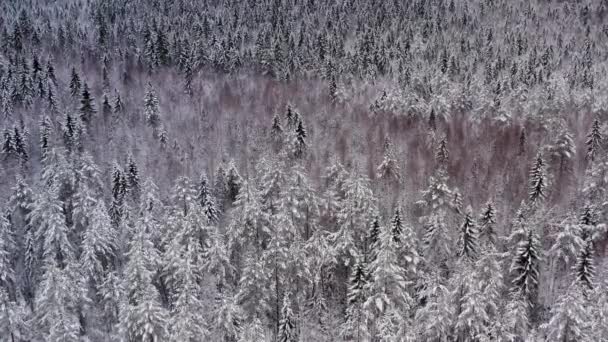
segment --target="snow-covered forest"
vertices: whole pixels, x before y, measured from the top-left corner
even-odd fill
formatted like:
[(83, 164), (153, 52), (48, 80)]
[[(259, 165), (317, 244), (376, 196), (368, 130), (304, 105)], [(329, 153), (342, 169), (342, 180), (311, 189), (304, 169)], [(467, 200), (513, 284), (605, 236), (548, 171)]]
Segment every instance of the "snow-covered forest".
[(428, 341), (433, 342), (587, 342), (608, 341), (608, 0), (164, 0), (0, 0), (0, 342), (35, 342), (196, 342)]

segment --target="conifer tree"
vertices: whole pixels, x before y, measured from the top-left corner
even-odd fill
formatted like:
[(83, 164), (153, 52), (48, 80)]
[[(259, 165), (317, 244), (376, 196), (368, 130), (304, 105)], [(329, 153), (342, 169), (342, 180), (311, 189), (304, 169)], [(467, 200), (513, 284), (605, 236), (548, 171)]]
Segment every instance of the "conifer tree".
[(242, 187), (243, 181), (237, 169), (234, 160), (229, 163), (228, 171), (226, 177), (227, 197), (232, 204), (236, 200), (239, 193)]
[(364, 309), (370, 314), (369, 319), (377, 325), (384, 314), (393, 310), (404, 312), (408, 311), (412, 301), (406, 289), (406, 281), (402, 275), (406, 272), (400, 265), (397, 258), (397, 245), (395, 241), (391, 227), (386, 226), (383, 230), (380, 235), (378, 250), (376, 254), (376, 258), (370, 263), (369, 268), (371, 276), (369, 281), (366, 287), (367, 299), (364, 304)]
[(586, 156), (587, 160), (593, 162), (596, 158), (600, 151), (602, 145), (603, 137), (600, 130), (600, 123), (598, 117), (593, 121), (591, 132), (587, 135), (587, 139), (585, 143), (586, 145)]
[(549, 323), (543, 324), (542, 328), (546, 331), (546, 336), (547, 340), (556, 341), (585, 341), (589, 340), (590, 329), (589, 322), (591, 318), (582, 293), (576, 286), (570, 286), (567, 290), (558, 300), (551, 310)]
[(275, 152), (279, 152), (282, 146), (284, 139), (283, 133), (284, 134), (279, 115), (275, 114), (273, 117), (271, 129), (270, 133), (271, 143)]
[(520, 133), (519, 142), (519, 155), (524, 155), (526, 151), (527, 139), (526, 132), (525, 128), (522, 128)]
[(590, 289), (594, 287), (593, 283), (593, 279), (595, 274), (594, 257), (594, 246), (592, 240), (587, 240), (583, 247), (578, 256), (577, 261), (575, 268), (577, 280), (582, 284)]
[(198, 189), (198, 203), (200, 204), (207, 219), (211, 224), (215, 224), (218, 222), (220, 213), (216, 206), (214, 197), (211, 191), (209, 183), (205, 173), (203, 172), (200, 179)]
[(76, 98), (76, 97), (81, 96), (81, 81), (79, 76), (75, 68), (72, 68), (71, 73), (69, 86), (71, 95)]
[(300, 118), (297, 123), (297, 126), (295, 130), (295, 135), (293, 145), (293, 154), (296, 159), (302, 158), (305, 154), (307, 150), (307, 144), (306, 139), (308, 135), (304, 127), (303, 123)]
[(127, 254), (128, 260), (125, 267), (125, 288), (127, 292), (128, 303), (121, 313), (121, 319), (126, 329), (126, 336), (130, 339), (142, 341), (158, 341), (166, 337), (167, 314), (160, 301), (159, 293), (153, 282), (156, 268), (159, 263), (159, 254), (153, 243), (151, 234), (156, 230), (151, 204), (155, 201), (152, 193), (154, 184), (148, 183), (145, 188), (145, 200), (142, 205), (141, 216), (135, 225), (135, 231), (130, 241)]
[(447, 146), (447, 138), (444, 137), (440, 142), (436, 152), (435, 158), (440, 168), (447, 168), (449, 160), (449, 152)]
[(364, 341), (368, 339), (368, 333), (366, 323), (365, 311), (363, 309), (363, 304), (366, 300), (365, 291), (367, 285), (368, 275), (366, 271), (365, 264), (359, 259), (354, 268), (349, 282), (348, 295), (348, 304), (346, 314), (346, 321), (343, 325), (341, 335), (346, 339), (359, 342), (360, 341)]
[(131, 154), (128, 159), (127, 166), (126, 177), (127, 191), (131, 197), (131, 198), (136, 204), (139, 199), (141, 190), (140, 187), (140, 180), (138, 168), (136, 162)]
[(523, 295), (529, 298), (534, 294), (538, 287), (539, 275), (540, 251), (540, 243), (537, 235), (530, 229), (528, 229), (526, 238), (519, 243), (516, 256), (511, 266), (511, 270), (515, 276), (513, 283), (516, 289)]
[(144, 100), (144, 111), (146, 122), (149, 126), (153, 128), (155, 132), (160, 126), (161, 122), (159, 106), (159, 102), (157, 98), (156, 92), (151, 83), (148, 83)]
[(480, 237), (482, 237), (492, 244), (496, 243), (496, 233), (494, 227), (496, 223), (496, 211), (493, 203), (490, 201), (486, 203), (486, 206), (483, 211), (480, 218)]
[(86, 124), (90, 124), (93, 116), (96, 112), (94, 105), (94, 100), (89, 90), (87, 83), (85, 81), (83, 88), (80, 103), (81, 104), (80, 109), (80, 115), (82, 122)]
[(384, 154), (382, 163), (377, 168), (378, 177), (383, 180), (400, 182), (401, 179), (400, 168), (394, 156), (393, 146), (388, 138), (386, 138), (384, 146)]
[(373, 256), (376, 251), (379, 237), (380, 233), (380, 224), (378, 215), (375, 215), (372, 221), (367, 239), (367, 255), (371, 256), (373, 259)]
[(394, 241), (398, 244), (401, 242), (401, 237), (403, 230), (403, 224), (399, 208), (395, 209), (395, 213), (391, 222), (391, 229)]
[(459, 246), (458, 253), (459, 256), (464, 257), (470, 260), (474, 259), (478, 251), (478, 241), (477, 230), (474, 223), (471, 212), (469, 207), (469, 209), (465, 215), (464, 222), (461, 227), (458, 245)]
[(532, 167), (530, 171), (529, 188), (529, 200), (532, 205), (535, 205), (542, 201), (546, 198), (546, 188), (548, 185), (548, 176), (545, 169), (545, 163), (540, 153), (538, 153), (535, 159), (534, 165)]
[(289, 293), (284, 295), (283, 304), (281, 311), (281, 317), (279, 325), (278, 340), (280, 342), (297, 342), (297, 334), (295, 322), (295, 318), (291, 308), (291, 302), (289, 298)]

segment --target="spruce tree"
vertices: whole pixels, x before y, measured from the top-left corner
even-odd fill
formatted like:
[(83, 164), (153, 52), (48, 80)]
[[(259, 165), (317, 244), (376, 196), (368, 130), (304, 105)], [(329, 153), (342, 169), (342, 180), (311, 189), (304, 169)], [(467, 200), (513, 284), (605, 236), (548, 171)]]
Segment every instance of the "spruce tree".
[(96, 111), (94, 105), (94, 100), (89, 90), (87, 83), (85, 81), (83, 88), (80, 103), (81, 104), (80, 109), (80, 115), (82, 122), (86, 124), (90, 124)]
[(160, 126), (161, 122), (159, 106), (159, 102), (157, 98), (156, 92), (151, 83), (148, 83), (144, 99), (144, 111), (146, 122), (156, 132)]
[(227, 197), (232, 204), (236, 200), (239, 193), (242, 187), (243, 181), (236, 167), (235, 161), (230, 161), (228, 171), (226, 177)]
[(448, 165), (449, 159), (449, 152), (447, 146), (447, 138), (444, 137), (440, 142), (436, 152), (435, 158), (440, 168), (446, 169)]
[(69, 86), (71, 95), (75, 98), (79, 96), (81, 96), (81, 81), (79, 76), (75, 68), (72, 68), (71, 73)]
[(477, 230), (471, 214), (470, 207), (465, 215), (464, 222), (461, 227), (459, 239), (458, 244), (458, 254), (460, 257), (464, 257), (470, 260), (474, 259), (478, 251), (478, 241)]
[(138, 168), (136, 163), (132, 155), (129, 155), (127, 166), (126, 177), (127, 191), (131, 197), (132, 200), (137, 203), (139, 199), (141, 190), (140, 185), (140, 180)]
[(601, 146), (602, 146), (603, 138), (600, 128), (600, 123), (598, 118), (595, 118), (594, 123), (593, 121), (591, 132), (587, 136), (587, 140), (585, 141), (586, 147), (586, 156), (587, 160), (593, 162), (596, 158), (600, 152)]
[(7, 158), (13, 154), (15, 149), (13, 136), (11, 131), (9, 128), (5, 128), (3, 133), (3, 137), (2, 152), (4, 155), (5, 160)]
[(46, 156), (51, 146), (51, 136), (52, 122), (48, 116), (44, 116), (41, 121), (40, 126), (40, 144), (41, 156), (42, 160), (46, 159)]
[(304, 127), (302, 120), (298, 120), (297, 126), (295, 130), (295, 134), (293, 146), (293, 153), (294, 157), (298, 159), (303, 157), (305, 155), (307, 148), (307, 144), (306, 139), (308, 135)]
[(516, 289), (523, 295), (528, 297), (534, 294), (538, 287), (540, 255), (540, 244), (538, 236), (530, 229), (528, 229), (525, 239), (519, 242), (515, 258), (511, 266), (511, 270), (515, 276), (513, 283)]
[(295, 322), (295, 318), (291, 308), (291, 302), (289, 298), (289, 292), (284, 295), (282, 310), (281, 308), (281, 318), (279, 323), (278, 340), (280, 342), (297, 342), (297, 334)]
[(529, 183), (529, 195), (528, 199), (532, 205), (535, 205), (542, 201), (546, 198), (546, 188), (548, 185), (548, 175), (546, 174), (545, 163), (540, 152), (536, 156), (534, 164), (530, 170)]
[(403, 224), (401, 216), (400, 210), (398, 207), (395, 211), (395, 213), (391, 222), (391, 230), (395, 243), (399, 244), (401, 241), (402, 234), (403, 230)]
[(271, 143), (275, 152), (275, 153), (279, 152), (282, 146), (284, 139), (284, 134), (279, 115), (275, 113), (272, 120), (272, 124), (270, 132)]
[(354, 267), (353, 272), (349, 281), (348, 296), (348, 301), (346, 315), (346, 321), (343, 325), (343, 330), (341, 334), (345, 339), (359, 342), (360, 341), (366, 341), (368, 337), (368, 333), (366, 323), (365, 311), (363, 309), (363, 304), (366, 299), (365, 292), (368, 276), (365, 265), (361, 260), (358, 260)]
[(219, 217), (220, 213), (216, 206), (214, 197), (211, 191), (209, 183), (205, 173), (202, 173), (200, 178), (197, 197), (198, 199), (198, 203), (200, 204), (207, 219), (211, 224), (215, 224), (219, 221)]
[(480, 236), (487, 240), (489, 243), (494, 244), (496, 241), (496, 233), (494, 229), (494, 225), (496, 224), (496, 211), (492, 202), (490, 200), (486, 205), (486, 206), (481, 215), (479, 223), (480, 223)]
[(575, 268), (577, 280), (583, 285), (590, 289), (594, 288), (593, 287), (593, 281), (595, 273), (594, 258), (594, 245), (591, 240), (587, 240), (584, 245), (578, 256), (577, 261)]
[(400, 168), (396, 159), (394, 156), (393, 146), (389, 138), (386, 138), (384, 145), (384, 153), (383, 160), (377, 169), (378, 177), (379, 178), (386, 181), (390, 181), (401, 182), (401, 177)]

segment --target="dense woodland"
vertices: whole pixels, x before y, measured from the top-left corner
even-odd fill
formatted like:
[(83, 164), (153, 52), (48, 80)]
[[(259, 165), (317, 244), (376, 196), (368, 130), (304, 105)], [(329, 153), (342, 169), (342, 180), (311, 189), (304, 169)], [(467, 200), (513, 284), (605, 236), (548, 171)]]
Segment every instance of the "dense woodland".
[(608, 70), (608, 0), (336, 0), (64, 0), (0, 0), (0, 341), (251, 342), (378, 341), (480, 342), (499, 341), (595, 342), (608, 340)]

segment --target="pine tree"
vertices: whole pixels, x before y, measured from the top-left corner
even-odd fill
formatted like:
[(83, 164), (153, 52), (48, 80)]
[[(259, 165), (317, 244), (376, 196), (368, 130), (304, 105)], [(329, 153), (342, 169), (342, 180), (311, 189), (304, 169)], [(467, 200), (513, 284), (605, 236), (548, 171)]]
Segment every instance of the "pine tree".
[(582, 284), (590, 289), (594, 287), (593, 283), (593, 279), (595, 274), (594, 257), (594, 246), (592, 240), (587, 240), (583, 247), (578, 256), (577, 261), (575, 268), (577, 280)]
[(81, 95), (81, 81), (79, 76), (75, 68), (72, 68), (71, 73), (69, 86), (71, 95), (75, 98)]
[(94, 100), (89, 90), (87, 83), (85, 81), (83, 88), (80, 103), (81, 103), (80, 110), (80, 115), (82, 122), (86, 124), (90, 124), (93, 118), (93, 116), (96, 112), (94, 105)]
[(284, 295), (283, 304), (281, 312), (281, 319), (279, 324), (278, 341), (281, 342), (297, 342), (297, 334), (295, 322), (293, 313), (291, 307), (291, 302), (289, 298), (289, 293)]
[(598, 117), (593, 121), (591, 132), (587, 135), (587, 139), (585, 143), (587, 148), (586, 159), (593, 162), (596, 158), (600, 150), (602, 145), (603, 137), (600, 130), (600, 123)]
[(464, 222), (461, 227), (458, 245), (459, 246), (458, 253), (459, 256), (464, 257), (470, 260), (474, 259), (478, 251), (478, 241), (477, 230), (474, 223), (471, 212), (469, 207), (469, 209), (465, 215)]
[(535, 162), (531, 169), (530, 173), (529, 186), (529, 196), (528, 198), (531, 204), (533, 205), (537, 204), (542, 201), (546, 198), (546, 188), (548, 185), (548, 177), (546, 173), (545, 167), (545, 163), (540, 153), (538, 153), (536, 157)]

